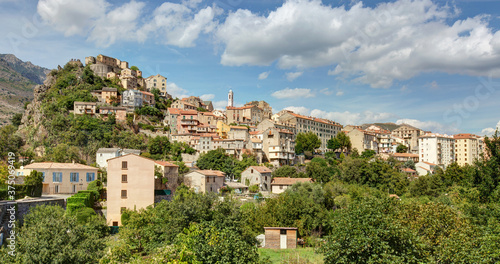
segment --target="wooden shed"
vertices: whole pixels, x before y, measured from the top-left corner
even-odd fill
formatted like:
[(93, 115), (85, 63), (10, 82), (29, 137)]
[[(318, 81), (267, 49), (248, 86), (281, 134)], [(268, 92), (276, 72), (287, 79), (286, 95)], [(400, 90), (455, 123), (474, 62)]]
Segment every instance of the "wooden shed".
[(296, 248), (297, 246), (297, 228), (293, 227), (264, 227), (265, 231), (265, 248), (279, 249)]

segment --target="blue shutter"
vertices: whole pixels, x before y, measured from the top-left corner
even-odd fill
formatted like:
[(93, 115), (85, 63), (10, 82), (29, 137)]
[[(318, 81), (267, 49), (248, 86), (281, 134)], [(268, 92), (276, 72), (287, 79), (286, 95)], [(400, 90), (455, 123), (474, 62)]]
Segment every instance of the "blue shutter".
[(45, 180), (45, 172), (42, 172), (43, 179), (43, 183)]
[(53, 182), (56, 182), (56, 172), (53, 172)]
[(79, 173), (76, 173), (76, 181), (78, 184), (79, 180)]

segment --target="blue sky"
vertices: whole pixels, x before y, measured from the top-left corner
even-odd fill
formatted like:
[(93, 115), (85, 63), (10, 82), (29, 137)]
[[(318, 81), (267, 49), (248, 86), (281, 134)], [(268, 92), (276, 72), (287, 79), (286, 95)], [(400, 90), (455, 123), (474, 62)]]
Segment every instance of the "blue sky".
[(217, 107), (225, 107), (228, 89), (235, 91), (235, 104), (240, 105), (253, 100), (266, 100), (276, 112), (285, 108), (304, 114), (332, 119), (345, 125), (373, 122), (405, 122), (433, 132), (491, 134), (500, 123), (500, 1), (434, 1), (428, 0), (368, 1), (318, 1), (312, 0), (268, 1), (222, 0), (213, 1), (191, 0), (166, 1), (58, 0), (0, 0), (0, 17), (4, 26), (0, 30), (0, 53), (12, 53), (20, 58), (48, 68), (54, 68), (73, 58), (84, 60), (85, 56), (102, 54), (119, 58), (139, 67), (146, 76), (159, 73), (167, 77), (170, 91), (174, 96), (195, 95), (214, 101)]

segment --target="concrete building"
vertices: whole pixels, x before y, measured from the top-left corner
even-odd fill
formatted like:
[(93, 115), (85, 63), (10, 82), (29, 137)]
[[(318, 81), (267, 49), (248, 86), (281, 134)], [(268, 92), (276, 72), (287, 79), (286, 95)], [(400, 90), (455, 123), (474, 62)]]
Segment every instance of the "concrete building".
[(126, 120), (126, 116), (127, 108), (123, 107), (117, 107), (105, 106), (101, 106), (99, 109), (99, 115), (103, 118), (105, 119), (111, 115), (114, 114), (117, 121), (124, 121)]
[(266, 119), (270, 119), (272, 115), (272, 108), (267, 102), (263, 101), (254, 101), (247, 103), (243, 106), (249, 106), (254, 105), (258, 107), (263, 110), (263, 118)]
[(427, 162), (419, 162), (415, 164), (417, 174), (419, 175), (417, 176), (423, 176), (434, 173), (437, 166), (436, 164)]
[(299, 182), (304, 183), (304, 182), (308, 182), (312, 183), (313, 182), (311, 178), (300, 178), (280, 177), (276, 177), (272, 179), (271, 186), (272, 193), (276, 193), (278, 194), (284, 192), (288, 188), (294, 184)]
[(327, 151), (327, 141), (336, 136), (342, 129), (342, 125), (333, 121), (328, 120), (314, 117), (310, 117), (296, 114), (290, 111), (282, 111), (280, 116), (276, 117), (279, 123), (286, 125), (295, 127), (296, 133), (302, 133), (313, 132), (318, 136), (321, 141), (321, 145), (319, 149), (323, 153)]
[(419, 152), (419, 147), (418, 138), (423, 135), (424, 135), (424, 131), (422, 130), (407, 124), (403, 124), (391, 132), (392, 135), (400, 138), (404, 139), (406, 144), (404, 145), (408, 146), (410, 154), (411, 153), (418, 154)]
[(187, 186), (194, 189), (195, 193), (199, 193), (214, 192), (218, 193), (220, 189), (224, 184), (225, 173), (215, 170), (197, 170), (189, 173), (184, 176), (184, 181)]
[(439, 165), (444, 169), (449, 165), (455, 161), (455, 139), (451, 136), (432, 133), (428, 133), (418, 138), (419, 146), (419, 158), (421, 162), (427, 162)]
[(395, 153), (391, 155), (397, 160), (402, 162), (406, 162), (409, 160), (411, 160), (415, 162), (413, 163), (418, 163), (419, 161), (419, 156), (418, 154), (408, 153)]
[(141, 90), (142, 95), (142, 99), (143, 103), (144, 104), (152, 106), (155, 104), (155, 98), (153, 94), (148, 92), (142, 91)]
[[(34, 163), (24, 166), (24, 170), (35, 170), (42, 173), (44, 177), (43, 184), (42, 194), (74, 194), (81, 190), (86, 190), (89, 183), (95, 180), (97, 176), (98, 168), (76, 163), (66, 163), (44, 162), (39, 163)], [(26, 172), (26, 176), (30, 174)]]
[(79, 102), (75, 101), (74, 104), (74, 114), (77, 115), (84, 115), (82, 114), (90, 115), (92, 116), (96, 114), (96, 103), (94, 102)]
[(167, 78), (159, 74), (155, 75), (151, 75), (145, 79), (146, 87), (147, 91), (150, 91), (155, 88), (159, 90), (160, 91), (160, 95), (164, 97), (167, 97)]
[(264, 156), (262, 160), (270, 162), (274, 166), (279, 167), (285, 165), (293, 165), (295, 162), (295, 136), (292, 132), (287, 130), (279, 129), (273, 127), (266, 130), (262, 132), (262, 147)]
[(176, 100), (176, 101), (172, 103), (171, 108), (174, 108), (184, 110), (197, 110), (197, 107), (194, 105), (185, 101), (180, 100)]
[(166, 187), (159, 181), (155, 180), (155, 161), (135, 154), (127, 154), (127, 155), (116, 157), (108, 160), (107, 175), (107, 220), (108, 224), (115, 226), (121, 225), (121, 214), (125, 209), (134, 210), (140, 210), (155, 203), (155, 193), (160, 192), (159, 196), (164, 198)]
[(378, 139), (376, 134), (367, 131), (355, 126), (346, 126), (343, 130), (350, 139), (351, 143), (351, 149), (357, 149), (359, 154), (366, 150), (372, 150), (378, 153)]
[(121, 82), (122, 87), (129, 90), (130, 89), (137, 89), (138, 87), (137, 77), (136, 77), (132, 75), (120, 75), (119, 78)]
[(481, 159), (481, 155), (484, 151), (484, 139), (476, 135), (470, 134), (458, 134), (453, 136), (455, 140), (455, 160), (461, 167), (467, 164), (472, 165), (476, 159)]
[(118, 99), (118, 93), (116, 88), (109, 87), (105, 87), (100, 91), (102, 91), (101, 96), (102, 96), (102, 100), (108, 104), (110, 104), (114, 101), (117, 101)]
[(247, 105), (249, 106), (237, 107), (227, 107), (226, 110), (227, 123), (232, 124), (232, 123), (241, 124), (252, 125), (256, 125), (261, 122), (264, 118), (264, 114), (263, 110), (258, 107), (254, 105)]
[[(166, 161), (155, 161), (155, 172), (157, 171), (163, 176), (158, 178), (155, 174), (155, 186), (163, 185), (161, 190), (168, 190), (163, 194), (166, 195), (173, 196), (178, 186), (179, 173), (178, 172), (179, 166), (170, 162)], [(160, 195), (157, 191), (155, 195)], [(164, 183), (163, 179), (166, 179), (166, 182)]]
[(241, 174), (241, 182), (247, 186), (251, 186), (257, 184), (261, 191), (267, 191), (267, 192), (271, 191), (272, 171), (268, 168), (264, 166), (250, 166), (244, 170)]
[(129, 108), (138, 108), (143, 106), (143, 94), (138, 90), (127, 90), (123, 92), (122, 97), (122, 106)]
[(113, 158), (129, 154), (133, 154), (140, 155), (141, 151), (140, 150), (132, 149), (110, 148), (99, 148), (96, 153), (96, 164), (101, 168), (107, 168), (107, 160)]
[(181, 110), (177, 116), (177, 127), (176, 127), (179, 134), (196, 133), (197, 129), (197, 126), (200, 124), (198, 120), (198, 112), (194, 110)]

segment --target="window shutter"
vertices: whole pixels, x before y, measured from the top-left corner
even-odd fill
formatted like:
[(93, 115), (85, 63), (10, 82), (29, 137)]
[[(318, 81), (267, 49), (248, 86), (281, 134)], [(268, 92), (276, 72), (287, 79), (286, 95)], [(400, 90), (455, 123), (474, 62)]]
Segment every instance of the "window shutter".
[(76, 182), (79, 182), (79, 173), (76, 173)]
[(53, 182), (56, 182), (56, 172), (53, 172)]

